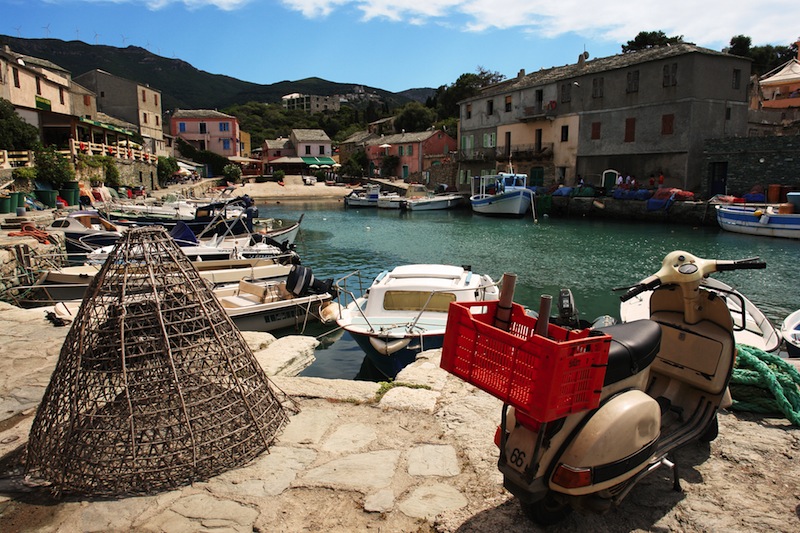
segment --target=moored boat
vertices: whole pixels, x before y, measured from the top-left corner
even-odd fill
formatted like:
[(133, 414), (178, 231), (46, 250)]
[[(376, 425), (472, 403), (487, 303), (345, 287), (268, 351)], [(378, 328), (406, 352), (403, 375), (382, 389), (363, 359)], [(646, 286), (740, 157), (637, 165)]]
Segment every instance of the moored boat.
[(744, 234), (784, 238), (800, 239), (800, 213), (795, 213), (790, 209), (793, 204), (783, 204), (788, 206), (785, 213), (781, 207), (771, 206), (761, 207), (726, 205), (715, 205), (717, 220), (721, 228), (727, 231)]
[(348, 195), (344, 197), (344, 201), (345, 207), (377, 207), (377, 203), (380, 195), (380, 185), (367, 185), (362, 188), (355, 189)]
[(367, 291), (359, 297), (347, 290), (347, 281), (357, 273), (350, 274), (337, 281), (338, 305), (331, 314), (335, 314), (336, 323), (351, 335), (362, 349), (374, 367), (387, 377), (392, 378), (403, 368), (412, 362), (420, 351), (442, 347), (450, 302), (458, 301), (465, 302), (496, 299), (499, 293), (496, 283), (487, 275), (474, 274), (469, 267), (435, 264), (414, 264), (396, 267), (377, 276)]
[[(776, 328), (760, 309), (736, 289), (714, 278), (705, 278), (701, 283), (702, 287), (716, 293), (724, 300), (730, 311), (733, 322), (734, 336), (736, 343), (752, 346), (766, 352), (775, 352), (780, 348), (781, 338)], [(620, 304), (620, 317), (623, 322), (629, 322), (649, 317), (650, 311), (650, 299), (651, 291), (646, 291)]]
[(470, 200), (473, 211), (479, 214), (505, 216), (523, 216), (531, 209), (534, 201), (534, 192), (527, 187), (527, 174), (500, 173), (495, 175), (474, 176), (472, 183), (472, 189)]
[(119, 227), (102, 217), (97, 210), (80, 210), (71, 212), (67, 216), (57, 218), (46, 227), (46, 231), (64, 233), (66, 253), (71, 261), (82, 261), (86, 254), (100, 247), (115, 244), (121, 236), (125, 228)]
[(458, 194), (443, 193), (424, 197), (408, 199), (401, 203), (401, 209), (412, 211), (418, 211), (441, 210), (454, 208), (460, 206), (463, 200), (462, 196)]
[(791, 358), (800, 357), (800, 310), (797, 310), (785, 318), (781, 327), (781, 334), (786, 346), (786, 351)]

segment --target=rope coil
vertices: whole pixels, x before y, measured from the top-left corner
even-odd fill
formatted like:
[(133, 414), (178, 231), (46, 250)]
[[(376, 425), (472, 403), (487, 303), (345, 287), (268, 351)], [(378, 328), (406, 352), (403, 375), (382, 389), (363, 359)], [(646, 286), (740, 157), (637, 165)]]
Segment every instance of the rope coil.
[(738, 355), (730, 382), (730, 390), (734, 400), (731, 410), (768, 414), (780, 413), (794, 425), (800, 427), (800, 372), (790, 363), (778, 356), (750, 346), (737, 344)]

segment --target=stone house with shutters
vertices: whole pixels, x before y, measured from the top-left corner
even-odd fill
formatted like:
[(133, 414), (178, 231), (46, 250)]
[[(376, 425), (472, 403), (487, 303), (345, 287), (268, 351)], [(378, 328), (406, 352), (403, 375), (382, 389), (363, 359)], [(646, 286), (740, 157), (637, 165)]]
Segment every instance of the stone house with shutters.
[(588, 182), (600, 185), (601, 176), (606, 169), (615, 169), (645, 182), (651, 174), (664, 173), (670, 186), (693, 190), (709, 189), (709, 179), (703, 152), (705, 139), (744, 136), (747, 132), (748, 86), (751, 60), (687, 44), (676, 44), (590, 60), (585, 52), (574, 64), (540, 70), (527, 75), (523, 69), (515, 78), (484, 88), (479, 95), (460, 102), (458, 169), (459, 188), (468, 190), (471, 176), (492, 173), (509, 169), (528, 174), (534, 184), (548, 186), (576, 184), (579, 175)]

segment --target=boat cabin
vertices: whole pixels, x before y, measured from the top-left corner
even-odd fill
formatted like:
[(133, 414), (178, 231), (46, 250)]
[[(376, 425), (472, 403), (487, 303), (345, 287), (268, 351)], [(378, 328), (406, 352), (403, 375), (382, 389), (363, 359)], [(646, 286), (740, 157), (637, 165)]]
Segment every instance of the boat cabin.
[(474, 176), (472, 183), (472, 195), (493, 195), (512, 190), (523, 189), (527, 188), (527, 174), (500, 173), (496, 175), (492, 175)]
[(99, 213), (94, 211), (77, 211), (70, 214), (69, 216), (56, 219), (50, 224), (48, 229), (70, 232), (82, 232), (88, 230), (117, 232), (121, 230), (112, 223), (99, 215)]

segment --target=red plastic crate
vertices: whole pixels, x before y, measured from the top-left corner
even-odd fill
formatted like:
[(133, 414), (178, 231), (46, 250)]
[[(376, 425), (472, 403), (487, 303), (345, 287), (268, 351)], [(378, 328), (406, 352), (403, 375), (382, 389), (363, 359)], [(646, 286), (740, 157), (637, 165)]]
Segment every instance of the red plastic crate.
[(569, 330), (552, 324), (548, 324), (548, 338), (533, 334), (537, 319), (527, 315), (523, 307), (513, 303), (510, 332), (493, 327), (498, 301), (485, 302), (455, 302), (450, 305), (441, 361), (442, 368), (522, 411), (530, 417), (541, 422), (551, 421), (573, 413), (598, 407), (607, 364), (611, 336), (588, 330)]

